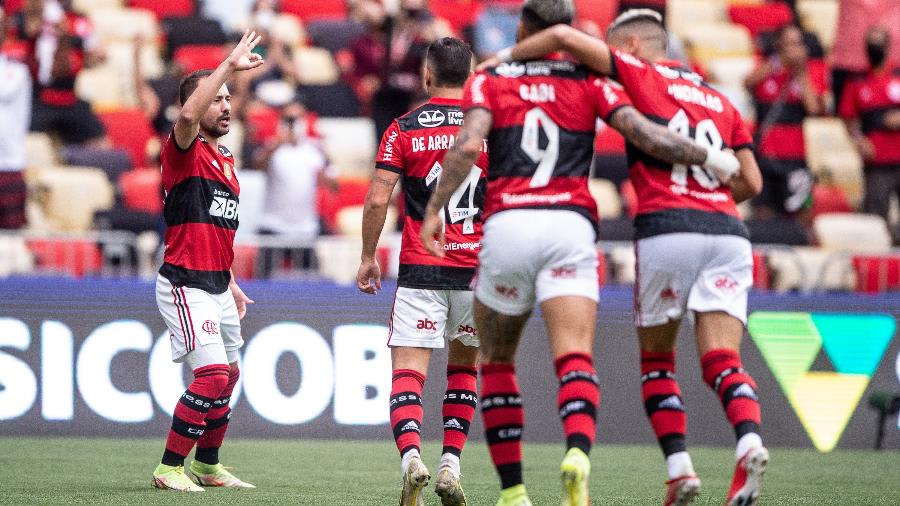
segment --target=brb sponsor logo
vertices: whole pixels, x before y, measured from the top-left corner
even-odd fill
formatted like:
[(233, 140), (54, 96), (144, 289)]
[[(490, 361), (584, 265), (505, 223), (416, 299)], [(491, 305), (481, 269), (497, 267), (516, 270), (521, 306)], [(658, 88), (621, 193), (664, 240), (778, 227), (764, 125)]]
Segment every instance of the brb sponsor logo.
[[(748, 328), (752, 338), (816, 448), (824, 453), (835, 448), (888, 348), (896, 330), (895, 320), (891, 315), (775, 312), (755, 312), (749, 317)], [(834, 366), (835, 372), (812, 370), (813, 364), (822, 352)]]
[(231, 194), (217, 190), (214, 190), (214, 194), (213, 201), (209, 210), (209, 214), (214, 217), (220, 217), (225, 219), (234, 220), (238, 220), (238, 201), (234, 199), (228, 198)]
[[(0, 317), (0, 421), (22, 419), (38, 427), (41, 421), (53, 422), (56, 429), (92, 413), (106, 422), (126, 424), (145, 423), (169, 417), (178, 401), (208, 407), (207, 402), (185, 392), (186, 365), (172, 363), (168, 332), (156, 337), (146, 323), (131, 319), (119, 319), (86, 329), (76, 322), (42, 321), (33, 329), (21, 319)], [(296, 322), (278, 322), (265, 327), (248, 339), (240, 358), (241, 377), (231, 397), (232, 407), (241, 399), (250, 405), (241, 409), (275, 425), (295, 426), (326, 417), (341, 425), (378, 425), (389, 422), (388, 400), (391, 388), (390, 350), (383, 345), (389, 331), (385, 326), (361, 324), (339, 325), (333, 328), (330, 341), (312, 327)], [(283, 358), (298, 364), (299, 386), (284, 388)]]

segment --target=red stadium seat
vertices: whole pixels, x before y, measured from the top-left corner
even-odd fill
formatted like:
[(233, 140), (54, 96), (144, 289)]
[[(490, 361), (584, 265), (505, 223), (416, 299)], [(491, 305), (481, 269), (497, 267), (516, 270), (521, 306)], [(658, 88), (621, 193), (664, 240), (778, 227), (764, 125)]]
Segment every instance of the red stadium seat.
[(821, 214), (834, 213), (852, 213), (853, 209), (841, 187), (833, 184), (816, 184), (813, 190), (812, 218)]
[(122, 109), (114, 111), (99, 113), (98, 115), (105, 127), (108, 135), (113, 145), (128, 152), (133, 166), (141, 166), (145, 165), (147, 143), (155, 136), (151, 123), (140, 109)]
[(474, 0), (431, 0), (429, 3), (429, 8), (434, 16), (446, 20), (457, 33), (462, 33), (463, 29), (473, 24), (482, 10), (482, 4)]
[(575, 0), (576, 11), (577, 17), (581, 20), (587, 20), (596, 23), (601, 32), (605, 33), (608, 26), (615, 17), (618, 11), (618, 0), (601, 1), (593, 0)]
[(857, 277), (856, 292), (874, 293), (900, 290), (900, 255), (880, 256), (857, 255), (852, 258), (852, 264)]
[(603, 286), (606, 285), (608, 278), (608, 268), (606, 256), (603, 250), (598, 249), (597, 253), (598, 261), (598, 265), (597, 270), (599, 286)]
[(354, 179), (342, 179), (338, 181), (338, 187), (337, 191), (333, 191), (327, 188), (319, 187), (317, 191), (317, 208), (322, 219), (331, 231), (337, 230), (337, 215), (339, 211), (345, 207), (352, 206), (359, 206), (365, 204), (365, 197), (368, 190), (369, 181)]
[(264, 144), (277, 136), (280, 119), (280, 114), (277, 109), (269, 107), (254, 107), (246, 112), (245, 125), (249, 137), (257, 144)]
[(37, 269), (50, 272), (63, 273), (76, 277), (81, 277), (86, 274), (95, 274), (100, 272), (102, 264), (102, 256), (99, 246), (95, 243), (87, 240), (55, 239), (27, 239), (26, 243), (35, 260), (35, 265)]
[(157, 19), (190, 17), (194, 15), (196, 7), (194, 0), (128, 0), (128, 6), (135, 8), (141, 8), (153, 12)]
[(215, 45), (197, 44), (199, 45), (188, 45), (180, 46), (175, 52), (172, 59), (180, 66), (185, 74), (204, 69), (215, 69), (228, 55), (228, 50), (221, 46)]
[(24, 6), (27, 0), (7, 0), (1, 4), (5, 12), (5, 16), (10, 16), (20, 11)]
[(151, 168), (140, 168), (123, 173), (118, 180), (125, 207), (132, 210), (156, 214), (162, 213), (163, 206), (161, 174), (159, 169)]
[(770, 286), (770, 275), (766, 261), (765, 253), (758, 251), (753, 251), (753, 288), (760, 290), (768, 290)]
[(744, 26), (749, 30), (752, 36), (756, 37), (759, 33), (774, 30), (783, 25), (792, 21), (793, 15), (787, 3), (775, 2), (756, 5), (733, 5), (729, 7), (728, 12), (730, 17), (733, 22)]
[(342, 19), (346, 18), (348, 14), (345, 0), (281, 0), (281, 11), (299, 17), (304, 23), (317, 19)]
[(257, 246), (251, 245), (235, 245), (234, 248), (235, 257), (232, 266), (232, 270), (236, 278), (245, 279), (253, 278), (255, 273), (256, 260), (258, 255), (258, 250)]

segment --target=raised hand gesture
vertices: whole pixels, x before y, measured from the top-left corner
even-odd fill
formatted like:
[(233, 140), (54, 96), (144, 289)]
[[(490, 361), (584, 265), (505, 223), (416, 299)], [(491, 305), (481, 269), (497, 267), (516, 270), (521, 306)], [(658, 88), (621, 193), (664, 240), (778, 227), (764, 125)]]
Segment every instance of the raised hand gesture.
[(258, 35), (255, 31), (245, 30), (245, 31), (239, 43), (235, 47), (227, 59), (233, 66), (235, 71), (241, 71), (253, 69), (260, 67), (264, 62), (263, 58), (258, 54), (252, 52), (262, 39), (262, 35)]

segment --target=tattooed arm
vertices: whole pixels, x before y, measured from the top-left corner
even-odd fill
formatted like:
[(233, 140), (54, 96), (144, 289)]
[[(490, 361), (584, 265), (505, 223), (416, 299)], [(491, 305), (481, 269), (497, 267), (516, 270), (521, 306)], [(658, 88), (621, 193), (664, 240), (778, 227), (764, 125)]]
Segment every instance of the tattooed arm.
[(357, 283), (360, 291), (370, 294), (376, 294), (381, 287), (381, 271), (375, 256), (378, 241), (383, 229), (392, 193), (400, 176), (398, 173), (383, 169), (376, 169), (369, 187), (364, 206), (362, 225), (362, 240), (363, 244), (360, 265), (357, 277)]
[(623, 135), (629, 142), (645, 153), (666, 162), (696, 165), (701, 165), (705, 162), (707, 155), (707, 150), (689, 139), (651, 121), (633, 107), (627, 106), (615, 111), (610, 119), (610, 125)]
[(442, 163), (443, 169), (437, 186), (428, 203), (421, 230), (421, 239), (428, 252), (442, 258), (444, 241), (443, 224), (440, 214), (457, 188), (465, 181), (484, 146), (484, 140), (490, 131), (492, 123), (492, 114), (484, 108), (474, 108), (465, 114), (463, 125), (460, 129), (453, 146), (448, 151)]

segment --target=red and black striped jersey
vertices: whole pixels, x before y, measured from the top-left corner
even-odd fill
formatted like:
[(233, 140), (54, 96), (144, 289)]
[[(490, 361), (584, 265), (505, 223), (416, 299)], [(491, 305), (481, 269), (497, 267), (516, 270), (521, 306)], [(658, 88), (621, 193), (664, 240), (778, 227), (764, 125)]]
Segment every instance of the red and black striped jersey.
[(239, 198), (240, 188), (234, 166), (234, 158), (228, 149), (221, 145), (215, 148), (200, 134), (187, 149), (180, 149), (171, 132), (163, 146), (161, 154), (162, 181), (166, 194), (164, 208), (164, 215), (166, 223), (164, 263), (159, 272), (175, 286), (188, 286), (216, 294), (225, 292), (231, 279), (230, 271), (234, 257), (233, 241), (239, 222)]
[(587, 185), (593, 153), (596, 118), (608, 119), (615, 110), (629, 104), (626, 95), (614, 92), (609, 81), (592, 74), (584, 67), (563, 59), (508, 62), (477, 73), (468, 80), (465, 90), (463, 110), (483, 108), (492, 113), (493, 121), (488, 140), (490, 149), (485, 219), (498, 212), (521, 208), (575, 211), (596, 225), (598, 218), (596, 205)]
[(460, 99), (433, 98), (428, 102), (392, 122), (383, 136), (376, 159), (377, 168), (399, 173), (401, 177), (406, 215), (404, 221), (398, 278), (398, 285), (411, 288), (468, 290), (474, 274), (481, 240), (487, 161), (487, 142), (467, 180), (453, 194), (444, 213), (446, 242), (444, 258), (438, 258), (429, 254), (418, 237), (427, 204), (436, 186), (442, 170), (441, 163), (448, 149), (452, 146), (463, 119)]
[[(700, 76), (689, 70), (677, 68), (677, 63), (662, 62), (654, 64), (614, 49), (611, 53), (615, 79), (622, 84), (636, 109), (651, 120), (708, 148), (738, 150), (752, 147), (752, 138), (739, 113), (727, 98), (704, 82)], [(719, 181), (714, 174), (700, 166), (668, 163), (645, 153), (629, 143), (626, 149), (629, 162), (629, 174), (639, 200), (635, 226), (638, 239), (663, 233), (690, 232), (748, 236), (747, 231), (740, 219), (730, 188)]]
[(862, 131), (872, 144), (874, 151), (874, 158), (866, 162), (866, 167), (900, 168), (900, 131), (888, 128), (883, 118), (889, 111), (900, 109), (900, 67), (891, 71), (870, 72), (866, 76), (853, 81), (845, 88), (839, 110), (840, 115), (846, 119), (859, 118)]
[[(758, 151), (761, 156), (799, 167), (805, 166), (805, 143), (802, 125), (804, 120), (808, 115), (803, 103), (803, 90), (799, 81), (788, 70), (781, 68), (761, 81), (753, 90), (753, 96), (756, 108), (756, 119), (758, 126), (765, 129), (760, 134)], [(824, 96), (827, 87), (824, 67), (817, 60), (810, 60), (807, 64), (807, 74), (812, 88), (819, 97)]]

